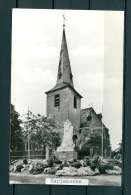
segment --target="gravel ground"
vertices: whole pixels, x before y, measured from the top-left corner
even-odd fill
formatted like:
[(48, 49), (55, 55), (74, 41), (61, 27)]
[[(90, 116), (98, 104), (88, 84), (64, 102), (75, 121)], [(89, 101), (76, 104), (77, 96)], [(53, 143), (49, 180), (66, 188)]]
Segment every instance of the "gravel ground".
[(45, 179), (48, 178), (66, 178), (75, 179), (79, 178), (84, 179), (89, 179), (89, 185), (96, 185), (113, 186), (121, 186), (121, 175), (105, 175), (89, 176), (84, 176), (78, 177), (80, 176), (75, 177), (63, 176), (59, 176), (59, 177), (54, 175), (41, 173), (42, 174), (34, 175), (31, 174), (27, 171), (26, 171), (19, 173), (15, 173), (11, 172), (10, 175), (10, 184), (45, 184)]

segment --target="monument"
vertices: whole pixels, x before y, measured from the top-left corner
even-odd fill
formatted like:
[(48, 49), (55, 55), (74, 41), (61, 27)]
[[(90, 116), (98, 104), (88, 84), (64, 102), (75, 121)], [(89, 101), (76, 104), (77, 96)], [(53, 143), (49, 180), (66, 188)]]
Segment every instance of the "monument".
[(77, 152), (73, 149), (75, 148), (75, 144), (73, 142), (73, 127), (71, 122), (68, 118), (64, 123), (64, 133), (62, 143), (60, 147), (57, 147), (57, 154), (59, 159), (62, 160), (72, 160), (77, 159)]

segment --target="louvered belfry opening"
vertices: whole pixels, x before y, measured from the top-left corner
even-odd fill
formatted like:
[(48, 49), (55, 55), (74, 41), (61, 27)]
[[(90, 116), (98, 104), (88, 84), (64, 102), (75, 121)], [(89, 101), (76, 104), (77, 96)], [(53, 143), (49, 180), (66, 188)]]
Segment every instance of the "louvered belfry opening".
[(75, 95), (74, 98), (74, 108), (77, 108), (77, 99)]
[(54, 103), (54, 107), (58, 107), (60, 104), (60, 95), (58, 93), (56, 96), (55, 94)]

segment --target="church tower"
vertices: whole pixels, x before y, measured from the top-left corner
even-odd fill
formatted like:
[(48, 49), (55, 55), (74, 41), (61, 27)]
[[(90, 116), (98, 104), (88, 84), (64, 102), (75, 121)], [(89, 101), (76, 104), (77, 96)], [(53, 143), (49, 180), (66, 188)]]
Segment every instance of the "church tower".
[(74, 134), (78, 135), (79, 137), (80, 120), (81, 100), (82, 96), (75, 90), (73, 82), (73, 77), (71, 69), (69, 57), (67, 44), (65, 30), (65, 22), (64, 20), (63, 29), (62, 40), (60, 54), (59, 63), (58, 68), (57, 79), (55, 87), (50, 90), (46, 92), (47, 96), (47, 109), (46, 113), (48, 117), (51, 113), (53, 115), (55, 119), (59, 122), (61, 128), (60, 132), (62, 137), (63, 133), (64, 125), (63, 122), (69, 119), (74, 127)]

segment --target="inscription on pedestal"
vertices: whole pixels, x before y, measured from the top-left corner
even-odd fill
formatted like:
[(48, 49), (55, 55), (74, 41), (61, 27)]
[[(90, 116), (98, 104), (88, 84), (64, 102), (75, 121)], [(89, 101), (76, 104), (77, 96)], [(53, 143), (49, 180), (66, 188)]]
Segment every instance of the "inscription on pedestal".
[(60, 159), (65, 158), (66, 158), (66, 153), (59, 153), (59, 158), (62, 158)]
[(59, 159), (62, 160), (68, 160), (66, 161), (77, 159), (77, 152), (73, 151), (67, 151), (65, 152), (59, 152), (58, 155), (56, 153), (56, 157), (57, 155)]

